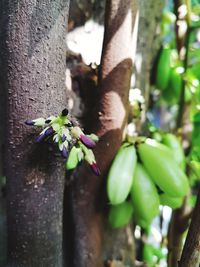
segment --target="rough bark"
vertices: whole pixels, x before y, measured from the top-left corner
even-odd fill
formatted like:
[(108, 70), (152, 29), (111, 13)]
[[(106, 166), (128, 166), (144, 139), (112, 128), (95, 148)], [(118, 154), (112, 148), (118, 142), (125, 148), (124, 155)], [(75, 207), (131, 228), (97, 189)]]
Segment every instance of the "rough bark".
[[(6, 262), (6, 205), (5, 196), (2, 192), (2, 183), (1, 185), (2, 180), (2, 176), (4, 176), (3, 163), (3, 152), (5, 141), (5, 94), (2, 89), (0, 83), (0, 265), (1, 267), (5, 266)], [(2, 20), (3, 18), (2, 14), (1, 1), (0, 4), (0, 36), (2, 36), (1, 34), (3, 22)], [(1, 56), (0, 59), (0, 65), (2, 64), (1, 60)], [(0, 45), (0, 50), (1, 52), (2, 48)], [(1, 46), (1, 41), (0, 44)]]
[(132, 225), (128, 224), (128, 225), (119, 229), (112, 229), (107, 225), (105, 234), (104, 245), (104, 254), (103, 254), (105, 265), (107, 267), (111, 267), (109, 266), (116, 267), (120, 266), (122, 267), (126, 266), (133, 267), (135, 266), (135, 258), (136, 250), (133, 229)]
[(97, 161), (103, 174), (98, 178), (94, 176), (86, 165), (80, 167), (74, 174), (70, 189), (73, 219), (72, 224), (74, 228), (74, 235), (72, 256), (70, 266), (77, 267), (96, 267), (103, 266), (102, 251), (102, 228), (103, 224), (102, 217), (104, 185), (108, 168), (114, 156), (122, 141), (122, 133), (126, 122), (127, 114), (128, 93), (130, 85), (130, 80), (132, 69), (132, 32), (135, 20), (136, 9), (133, 10), (132, 3), (135, 1), (127, 0), (123, 1), (117, 0), (108, 0), (106, 6), (105, 32), (101, 66), (100, 85), (97, 93), (98, 105), (94, 101), (93, 106), (95, 107), (92, 131), (101, 137), (94, 153), (97, 155)]
[(49, 150), (46, 144), (35, 145), (33, 140), (38, 131), (24, 125), (24, 121), (28, 118), (43, 117), (58, 113), (65, 107), (66, 99), (66, 93), (64, 88), (66, 47), (65, 42), (67, 19), (69, 0), (60, 0), (54, 1), (44, 0), (40, 1), (28, 0), (15, 0), (11, 1), (1, 0), (2, 15), (1, 20), (1, 85), (3, 92), (6, 96), (7, 112), (6, 119), (7, 123), (6, 130), (5, 165), (7, 181), (8, 249), (8, 267), (18, 267), (37, 266), (62, 267), (62, 217), (64, 178), (64, 170), (63, 165), (54, 152)]
[(200, 191), (199, 191), (196, 204), (193, 213), (191, 222), (187, 236), (183, 250), (180, 261), (178, 265), (180, 267), (198, 267), (200, 263), (200, 212), (199, 214), (200, 206)]
[(189, 219), (191, 214), (191, 210), (190, 209), (187, 205), (187, 200), (188, 198), (186, 197), (182, 206), (182, 207), (174, 211), (173, 210), (172, 216), (169, 227), (168, 234), (168, 257), (167, 261), (169, 267), (178, 267), (178, 262), (180, 258), (183, 246), (183, 237), (184, 233), (187, 229), (189, 224)]
[(160, 39), (159, 34), (158, 25), (161, 19), (161, 16), (164, 5), (164, 1), (160, 0), (152, 0), (148, 1), (144, 0), (140, 0), (139, 3), (140, 12), (139, 23), (137, 49), (136, 64), (135, 69), (136, 67), (136, 82), (135, 86), (141, 89), (145, 97), (146, 104), (148, 104), (149, 93), (150, 89), (150, 77), (152, 65), (154, 59), (160, 47)]

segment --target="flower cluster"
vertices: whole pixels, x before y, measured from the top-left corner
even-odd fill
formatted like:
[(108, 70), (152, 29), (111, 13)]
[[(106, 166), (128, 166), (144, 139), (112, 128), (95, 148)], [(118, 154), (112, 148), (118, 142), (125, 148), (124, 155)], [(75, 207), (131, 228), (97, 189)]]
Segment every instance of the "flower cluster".
[(94, 154), (92, 150), (95, 146), (98, 141), (98, 137), (93, 134), (89, 135), (85, 135), (79, 126), (73, 124), (68, 115), (68, 110), (64, 109), (60, 115), (56, 116), (51, 116), (47, 118), (39, 118), (32, 120), (26, 120), (25, 123), (26, 125), (42, 127), (44, 129), (40, 133), (35, 140), (37, 143), (47, 139), (52, 138), (53, 142), (57, 144), (62, 156), (67, 159), (66, 166), (67, 170), (73, 170), (84, 158), (88, 162), (92, 170), (97, 176), (101, 174), (96, 162)]

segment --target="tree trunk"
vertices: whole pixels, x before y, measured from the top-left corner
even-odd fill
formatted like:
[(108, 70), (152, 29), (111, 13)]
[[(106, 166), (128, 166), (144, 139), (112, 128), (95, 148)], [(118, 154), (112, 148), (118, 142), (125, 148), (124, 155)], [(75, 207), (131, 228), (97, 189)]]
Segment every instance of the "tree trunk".
[(34, 144), (34, 139), (38, 131), (23, 124), (27, 118), (47, 117), (52, 114), (60, 113), (65, 106), (66, 100), (66, 94), (64, 86), (65, 72), (65, 59), (66, 53), (65, 40), (69, 0), (46, 1), (20, 0), (9, 1), (1, 0), (1, 7), (2, 12), (1, 23), (1, 86), (6, 97), (7, 109), (6, 122), (7, 120), (6, 133), (5, 166), (7, 181), (8, 250), (8, 267), (19, 267), (56, 267), (62, 267), (62, 215), (64, 180), (64, 170), (63, 163), (59, 160), (54, 151), (49, 150), (47, 144)]
[(188, 228), (189, 220), (191, 212), (189, 207), (187, 205), (188, 197), (185, 197), (184, 201), (181, 207), (180, 208), (173, 211), (172, 214), (171, 220), (169, 225), (168, 234), (168, 255), (167, 259), (168, 267), (178, 267), (178, 262), (180, 258), (182, 250), (184, 233), (187, 229)]
[(200, 263), (200, 212), (199, 214), (200, 206), (200, 190), (199, 190), (196, 204), (194, 209), (190, 226), (188, 232), (187, 236), (183, 250), (180, 261), (178, 265), (180, 267), (198, 267)]
[(132, 33), (135, 21), (135, 16), (137, 9), (133, 9), (132, 3), (136, 1), (127, 0), (123, 1), (117, 0), (107, 0), (106, 6), (105, 31), (101, 65), (100, 84), (96, 97), (98, 103), (94, 101), (93, 106), (96, 110), (90, 115), (95, 117), (91, 130), (100, 136), (100, 140), (95, 151), (102, 175), (98, 178), (94, 176), (85, 164), (74, 172), (70, 189), (73, 219), (72, 224), (74, 229), (73, 249), (70, 266), (77, 267), (98, 267), (103, 266), (102, 251), (103, 225), (103, 208), (105, 201), (103, 192), (108, 168), (121, 143), (123, 130), (126, 122), (127, 114), (128, 95), (132, 70)]
[(148, 104), (148, 100), (150, 91), (150, 77), (152, 65), (156, 55), (161, 45), (160, 42), (161, 42), (159, 33), (158, 28), (158, 23), (160, 22), (161, 18), (162, 11), (164, 7), (164, 1), (160, 0), (150, 0), (148, 1), (144, 0), (140, 0), (139, 3), (140, 12), (138, 36), (136, 62), (135, 66), (136, 70), (136, 81), (135, 86), (140, 89), (141, 89), (145, 98), (147, 108)]

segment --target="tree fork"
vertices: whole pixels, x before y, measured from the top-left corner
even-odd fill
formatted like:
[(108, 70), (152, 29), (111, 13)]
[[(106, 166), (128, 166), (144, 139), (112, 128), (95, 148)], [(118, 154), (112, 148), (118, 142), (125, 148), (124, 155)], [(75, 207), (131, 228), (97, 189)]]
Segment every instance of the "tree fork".
[(103, 266), (102, 251), (103, 221), (103, 196), (106, 174), (111, 162), (121, 143), (123, 130), (127, 119), (127, 113), (128, 95), (132, 70), (132, 35), (135, 22), (135, 15), (137, 10), (133, 8), (134, 1), (128, 0), (123, 1), (117, 0), (108, 0), (106, 4), (105, 29), (104, 41), (102, 54), (100, 78), (100, 84), (97, 93), (97, 101), (96, 109), (94, 113), (94, 122), (91, 128), (93, 132), (100, 136), (100, 140), (95, 151), (96, 157), (102, 173), (101, 177), (95, 177), (91, 172), (86, 165), (79, 168), (73, 175), (73, 179), (70, 190), (72, 210), (74, 233), (72, 262), (70, 266), (77, 267), (98, 267)]
[(7, 180), (8, 248), (8, 267), (41, 267), (45, 266), (52, 267), (62, 267), (62, 215), (64, 180), (64, 171), (63, 164), (57, 157), (54, 152), (49, 150), (45, 144), (35, 145), (34, 140), (38, 132), (24, 125), (24, 121), (29, 118), (45, 117), (55, 113), (60, 113), (66, 102), (66, 93), (64, 88), (66, 47), (65, 42), (69, 0), (46, 1), (20, 0), (9, 1), (2, 0), (0, 4), (1, 12), (1, 66), (0, 76), (2, 89), (6, 97), (7, 112), (6, 117), (7, 124), (6, 130), (5, 168)]

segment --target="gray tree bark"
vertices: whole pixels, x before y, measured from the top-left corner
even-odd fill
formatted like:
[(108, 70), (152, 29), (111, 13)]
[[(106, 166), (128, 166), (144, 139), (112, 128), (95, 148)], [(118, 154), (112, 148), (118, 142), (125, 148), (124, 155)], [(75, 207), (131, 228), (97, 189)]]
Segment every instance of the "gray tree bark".
[(1, 16), (1, 55), (0, 76), (1, 90), (5, 96), (7, 112), (6, 117), (5, 166), (7, 181), (7, 204), (8, 238), (8, 267), (62, 267), (62, 222), (64, 175), (64, 169), (62, 161), (44, 144), (34, 145), (34, 138), (39, 132), (23, 124), (29, 118), (45, 117), (54, 114), (60, 113), (65, 106), (66, 100), (66, 92), (64, 87), (66, 47), (65, 42), (69, 0), (59, 0), (55, 1), (45, 0), (38, 1), (30, 0), (2, 0), (0, 4)]

